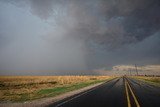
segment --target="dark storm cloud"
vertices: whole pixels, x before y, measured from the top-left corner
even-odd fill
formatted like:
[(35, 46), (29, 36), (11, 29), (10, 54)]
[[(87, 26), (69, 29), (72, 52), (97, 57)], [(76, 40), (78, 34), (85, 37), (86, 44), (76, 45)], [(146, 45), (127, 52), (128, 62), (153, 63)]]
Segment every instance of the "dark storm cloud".
[[(34, 69), (34, 65), (40, 69), (47, 69), (45, 68), (60, 70), (71, 70), (72, 68), (80, 70), (89, 69), (93, 69), (106, 66), (109, 68), (117, 64), (131, 64), (135, 63), (146, 64), (159, 64), (160, 52), (158, 47), (156, 47), (160, 45), (159, 37), (160, 25), (160, 0), (30, 0), (26, 1), (20, 0), (0, 0), (4, 3), (12, 4), (19, 8), (22, 8), (27, 11), (28, 10), (34, 16), (29, 16), (31, 17), (36, 16), (42, 23), (46, 23), (50, 25), (48, 28), (53, 30), (44, 31), (42, 32), (39, 28), (44, 25), (40, 23), (40, 26), (36, 26), (38, 30), (42, 36), (32, 39), (33, 43), (41, 38), (45, 41), (47, 49), (42, 49), (40, 46), (44, 44), (39, 41), (41, 45), (36, 47), (41, 51), (34, 52), (35, 57), (38, 54), (37, 60), (33, 63), (30, 63)], [(9, 36), (3, 36), (8, 35), (3, 32), (0, 32), (0, 48), (7, 43), (11, 43), (8, 41), (13, 39)], [(17, 66), (22, 64), (22, 66), (27, 64), (23, 63), (19, 64), (20, 61), (18, 60)], [(0, 31), (5, 31), (1, 27), (4, 28), (0, 25)], [(22, 60), (30, 62), (27, 58)], [(2, 65), (7, 65), (1, 61)], [(28, 51), (32, 50), (29, 46)], [(14, 59), (16, 63), (17, 57)], [(6, 22), (4, 21), (0, 19), (1, 22)], [(34, 36), (34, 33), (29, 35)], [(18, 46), (21, 45), (21, 41), (19, 45), (17, 42)], [(30, 25), (27, 26), (32, 26), (31, 22)], [(31, 45), (26, 43), (25, 45)], [(5, 63), (5, 61), (7, 60), (3, 59)], [(21, 23), (22, 21), (18, 21)]]
[[(152, 35), (159, 30), (160, 26), (160, 4), (159, 0), (133, 0), (135, 1), (129, 0), (98, 0), (100, 1), (92, 0), (80, 0), (82, 1), (74, 0), (68, 0), (70, 1), (62, 0), (37, 0), (30, 0), (30, 4), (32, 13), (38, 16), (43, 19), (47, 19), (51, 17), (52, 16), (57, 17), (56, 22), (57, 20), (58, 26), (59, 26), (68, 30), (66, 35), (86, 40), (88, 43), (88, 41), (92, 41), (99, 44), (108, 46), (112, 48), (115, 48), (125, 44), (131, 43), (135, 43), (144, 39)], [(62, 13), (65, 11), (65, 14)]]
[[(92, 41), (99, 44), (104, 45), (111, 48), (115, 48), (125, 44), (131, 43), (135, 43), (141, 41), (146, 38), (152, 35), (160, 29), (160, 4), (159, 0), (123, 0), (82, 0), (81, 1), (77, 0), (67, 0), (69, 1), (63, 0), (30, 0), (25, 2), (30, 6), (31, 10), (32, 13), (36, 15), (42, 19), (46, 20), (52, 17), (56, 20), (56, 23), (59, 27), (59, 29), (66, 29), (66, 36), (71, 36), (75, 38), (82, 39), (86, 41), (90, 44), (91, 43), (87, 41)], [(15, 0), (15, 4), (18, 3), (23, 2), (24, 5), (24, 1), (20, 1), (18, 2)], [(14, 5), (13, 1), (12, 2)]]

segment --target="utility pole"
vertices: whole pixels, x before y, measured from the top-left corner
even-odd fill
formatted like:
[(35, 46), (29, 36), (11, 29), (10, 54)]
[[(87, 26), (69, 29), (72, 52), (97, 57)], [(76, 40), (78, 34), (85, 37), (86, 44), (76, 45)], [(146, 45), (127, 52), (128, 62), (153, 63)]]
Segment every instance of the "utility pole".
[(137, 66), (135, 63), (135, 69), (138, 77), (138, 73)]
[(131, 67), (129, 70), (130, 75), (131, 77)]
[(128, 71), (128, 75), (130, 75), (129, 69), (126, 71)]

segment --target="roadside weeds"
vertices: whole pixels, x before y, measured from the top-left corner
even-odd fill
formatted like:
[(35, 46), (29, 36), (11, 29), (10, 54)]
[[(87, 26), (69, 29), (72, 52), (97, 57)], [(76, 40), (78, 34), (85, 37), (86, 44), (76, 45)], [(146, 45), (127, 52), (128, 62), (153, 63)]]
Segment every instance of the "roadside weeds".
[(43, 107), (56, 102), (69, 97), (73, 96), (86, 91), (98, 86), (108, 81), (113, 79), (114, 78), (109, 78), (111, 79), (107, 79), (106, 81), (100, 81), (96, 83), (92, 84), (87, 84), (83, 86), (79, 85), (81, 86), (77, 86), (79, 87), (78, 90), (75, 90), (73, 87), (73, 89), (66, 92), (57, 96), (53, 96), (49, 98), (45, 98), (39, 99), (32, 101), (28, 101), (21, 103), (23, 102), (19, 103), (4, 103), (0, 104), (1, 107)]

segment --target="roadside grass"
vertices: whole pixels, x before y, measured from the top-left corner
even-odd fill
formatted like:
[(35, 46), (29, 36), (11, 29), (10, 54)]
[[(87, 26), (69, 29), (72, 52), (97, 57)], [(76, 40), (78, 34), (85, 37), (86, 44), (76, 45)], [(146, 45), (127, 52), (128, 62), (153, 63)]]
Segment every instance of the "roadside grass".
[(0, 76), (0, 101), (1, 103), (12, 102), (20, 102), (29, 101), (42, 98), (49, 97), (53, 97), (67, 92), (75, 90), (91, 85), (102, 82), (104, 82), (110, 79), (114, 78), (115, 77), (103, 76)]
[(105, 82), (107, 80), (96, 80), (98, 81), (93, 81), (81, 83), (71, 85), (62, 87), (58, 87), (49, 89), (43, 89), (37, 92), (37, 93), (40, 97), (39, 98), (44, 96), (44, 97), (48, 96), (49, 97), (59, 95), (63, 93), (69, 92), (75, 90), (85, 87), (91, 85), (102, 82)]
[(131, 77), (142, 81), (143, 81), (155, 86), (159, 86), (160, 88), (160, 77), (150, 77), (138, 76), (134, 76), (136, 77)]

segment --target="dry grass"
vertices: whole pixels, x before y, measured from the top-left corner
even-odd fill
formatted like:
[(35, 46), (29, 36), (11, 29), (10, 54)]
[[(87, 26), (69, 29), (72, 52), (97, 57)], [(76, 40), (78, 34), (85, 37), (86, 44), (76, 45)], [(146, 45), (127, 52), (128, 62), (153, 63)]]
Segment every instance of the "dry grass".
[(153, 77), (139, 76), (135, 76), (137, 77), (133, 77), (135, 78), (149, 83), (153, 85), (160, 86), (160, 77)]
[[(14, 101), (23, 101), (32, 99), (36, 99), (40, 97), (37, 94), (37, 92), (41, 90), (59, 87), (70, 86), (76, 84), (89, 82), (105, 80), (111, 78), (107, 76), (1, 76), (0, 79), (0, 100), (1, 102)], [(30, 99), (25, 99), (28, 98)]]

